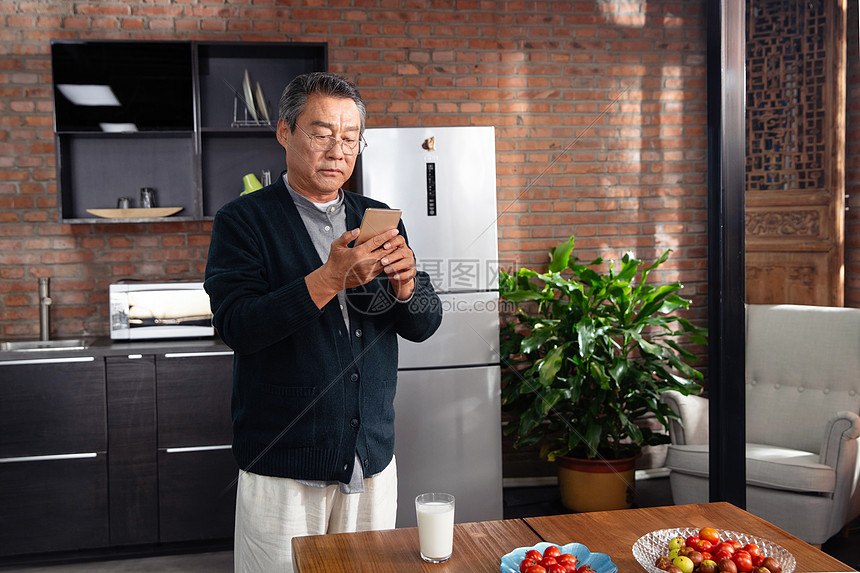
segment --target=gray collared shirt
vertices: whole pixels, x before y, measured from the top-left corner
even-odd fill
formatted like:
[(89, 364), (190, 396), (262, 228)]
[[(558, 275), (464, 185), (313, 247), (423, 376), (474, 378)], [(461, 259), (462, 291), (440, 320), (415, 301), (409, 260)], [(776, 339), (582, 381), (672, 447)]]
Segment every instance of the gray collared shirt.
[[(346, 220), (343, 191), (342, 189), (338, 191), (338, 196), (335, 201), (324, 204), (318, 204), (313, 202), (296, 192), (286, 181), (286, 175), (284, 175), (285, 183), (304, 223), (314, 246), (322, 262), (326, 262), (329, 256), (331, 243), (346, 232)], [(349, 328), (349, 320), (346, 303), (346, 294), (343, 289), (336, 295), (347, 329)]]

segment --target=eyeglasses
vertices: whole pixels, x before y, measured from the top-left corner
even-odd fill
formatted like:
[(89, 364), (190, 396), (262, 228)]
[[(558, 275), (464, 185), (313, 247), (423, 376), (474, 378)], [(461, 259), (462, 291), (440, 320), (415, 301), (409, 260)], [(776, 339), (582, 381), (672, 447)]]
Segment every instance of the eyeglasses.
[(349, 156), (360, 155), (368, 145), (361, 134), (358, 139), (347, 139), (339, 140), (333, 136), (315, 135), (310, 135), (297, 124), (295, 125), (310, 139), (310, 145), (313, 150), (326, 152), (332, 150), (337, 143), (341, 143), (341, 148), (344, 155)]

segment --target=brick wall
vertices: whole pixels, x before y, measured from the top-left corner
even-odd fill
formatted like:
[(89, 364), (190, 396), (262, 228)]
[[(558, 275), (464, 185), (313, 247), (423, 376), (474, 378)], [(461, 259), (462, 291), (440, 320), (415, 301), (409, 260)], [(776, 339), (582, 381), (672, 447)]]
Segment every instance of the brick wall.
[(0, 0), (0, 256), (0, 338), (31, 337), (38, 333), (37, 276), (52, 277), (54, 334), (61, 336), (107, 333), (107, 285), (118, 277), (132, 276), (149, 280), (202, 278), (210, 228), (209, 222), (124, 225), (57, 224), (49, 45), (50, 38), (187, 39), (214, 41), (328, 41), (331, 70), (355, 80), (368, 104), (369, 126), (494, 125), (496, 129), (500, 257), (514, 265), (544, 266), (547, 249), (575, 234), (580, 259), (617, 258), (628, 248), (649, 261), (668, 247), (675, 250), (659, 280), (681, 280), (696, 306), (690, 316), (706, 324), (706, 171), (705, 0), (583, 0), (579, 1), (427, 0), (309, 0), (290, 6), (275, 0), (138, 0)]

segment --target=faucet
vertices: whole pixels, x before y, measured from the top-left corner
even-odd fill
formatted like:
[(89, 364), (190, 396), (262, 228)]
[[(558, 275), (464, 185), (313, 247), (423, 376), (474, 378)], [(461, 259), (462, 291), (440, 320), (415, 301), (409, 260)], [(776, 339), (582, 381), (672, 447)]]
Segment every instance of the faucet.
[(40, 329), (40, 341), (46, 341), (50, 340), (50, 317), (49, 308), (52, 303), (49, 286), (50, 279), (42, 276), (39, 280)]

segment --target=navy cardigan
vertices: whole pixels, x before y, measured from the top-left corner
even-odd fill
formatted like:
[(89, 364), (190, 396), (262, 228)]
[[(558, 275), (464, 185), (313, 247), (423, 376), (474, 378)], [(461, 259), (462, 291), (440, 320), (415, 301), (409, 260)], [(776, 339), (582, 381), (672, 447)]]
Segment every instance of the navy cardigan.
[[(281, 176), (272, 185), (232, 201), (220, 209), (214, 221), (204, 284), (210, 298), (215, 329), (234, 352), (234, 382), (232, 400), (233, 452), (239, 467), (248, 471), (269, 476), (349, 482), (357, 452), (367, 476), (381, 472), (392, 459), (394, 443), (394, 401), (397, 373), (397, 335), (419, 343), (434, 333), (442, 319), (441, 305), (426, 273), (419, 272), (414, 296), (408, 304), (396, 301), (384, 272), (365, 286), (346, 290), (350, 325), (348, 333), (336, 297), (321, 310), (312, 302), (304, 277), (322, 264)], [(358, 228), (365, 207), (387, 207), (380, 202), (345, 191), (346, 229)], [(402, 222), (399, 231), (407, 237)]]

